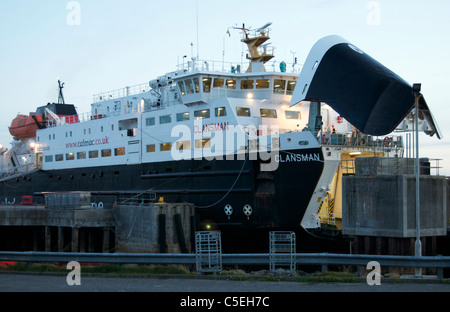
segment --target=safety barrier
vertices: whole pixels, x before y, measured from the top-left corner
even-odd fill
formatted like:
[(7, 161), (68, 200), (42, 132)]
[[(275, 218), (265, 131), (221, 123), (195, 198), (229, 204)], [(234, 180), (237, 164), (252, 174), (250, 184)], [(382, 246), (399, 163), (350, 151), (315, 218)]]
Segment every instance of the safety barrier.
[[(27, 262), (46, 262), (67, 263), (74, 261), (81, 263), (118, 264), (173, 264), (196, 265), (196, 254), (163, 254), (113, 253), (71, 253), (49, 252), (12, 252), (4, 251), (0, 253), (0, 261)], [(414, 256), (367, 255), (338, 254), (320, 253), (295, 253), (295, 261), (297, 266), (306, 265), (322, 266), (322, 271), (327, 271), (329, 265), (365, 266), (372, 261), (377, 261), (381, 267), (433, 268), (437, 269), (437, 273), (438, 277), (443, 278), (443, 268), (450, 268), (450, 257), (444, 256), (435, 256), (431, 257), (427, 256), (418, 257)], [(222, 265), (226, 266), (241, 265), (265, 265), (269, 266), (270, 260), (270, 253), (264, 253), (262, 254), (222, 254)]]

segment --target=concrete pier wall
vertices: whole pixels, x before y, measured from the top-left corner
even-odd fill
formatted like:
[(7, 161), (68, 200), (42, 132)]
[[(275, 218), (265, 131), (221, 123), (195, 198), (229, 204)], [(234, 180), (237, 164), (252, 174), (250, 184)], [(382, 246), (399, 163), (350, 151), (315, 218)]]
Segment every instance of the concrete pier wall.
[(46, 205), (0, 205), (0, 250), (21, 251), (98, 252), (188, 253), (192, 251), (194, 247), (191, 242), (191, 233), (194, 229), (191, 225), (195, 211), (193, 205), (184, 203), (180, 204), (161, 203), (139, 204), (140, 203), (116, 205), (111, 204), (94, 207), (90, 205), (90, 194), (80, 193), (54, 193), (46, 197)]
[[(349, 235), (379, 236), (392, 237), (416, 237), (416, 213), (415, 176), (407, 175), (383, 175), (381, 176), (349, 176), (343, 178), (343, 203), (342, 234)], [(447, 234), (446, 178), (435, 176), (420, 176), (420, 200), (421, 236), (442, 236)]]
[(194, 246), (191, 246), (191, 236), (192, 226), (191, 222), (195, 212), (193, 205), (185, 203), (177, 204), (166, 203), (162, 204), (157, 203), (153, 204), (116, 205), (113, 209), (115, 224), (116, 250), (119, 252), (154, 253), (184, 253), (193, 251)]
[[(352, 236), (386, 237), (399, 238), (412, 238), (416, 236), (416, 177), (414, 173), (415, 164), (414, 159), (371, 157), (365, 158), (360, 157), (355, 160), (356, 171), (354, 176), (347, 176), (343, 178), (343, 203), (342, 234)], [(449, 180), (443, 176), (431, 176), (427, 174), (420, 174), (420, 201), (421, 237), (434, 237), (447, 235), (447, 230), (449, 223), (450, 210), (448, 200)], [(428, 171), (422, 169), (422, 173)]]

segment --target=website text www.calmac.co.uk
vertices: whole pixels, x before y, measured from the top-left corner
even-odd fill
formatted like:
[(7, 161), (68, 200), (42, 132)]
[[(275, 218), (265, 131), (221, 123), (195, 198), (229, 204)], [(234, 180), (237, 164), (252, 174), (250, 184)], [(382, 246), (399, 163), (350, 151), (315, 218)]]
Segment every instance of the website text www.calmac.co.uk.
[(82, 147), (100, 145), (109, 144), (109, 139), (108, 137), (104, 137), (106, 138), (87, 140), (83, 139), (82, 141), (66, 143), (66, 148), (71, 148)]

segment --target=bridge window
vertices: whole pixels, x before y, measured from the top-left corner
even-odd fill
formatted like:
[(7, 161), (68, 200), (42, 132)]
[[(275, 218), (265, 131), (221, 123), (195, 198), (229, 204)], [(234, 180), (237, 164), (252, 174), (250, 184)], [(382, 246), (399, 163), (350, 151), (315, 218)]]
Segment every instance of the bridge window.
[(268, 79), (260, 79), (256, 81), (256, 88), (259, 89), (265, 89), (269, 88), (270, 82), (270, 80)]
[(236, 89), (236, 80), (228, 79), (226, 83), (227, 88), (230, 89)]
[(254, 81), (252, 80), (241, 80), (241, 89), (253, 89), (254, 87)]
[(223, 88), (224, 86), (224, 79), (222, 78), (214, 78), (214, 82), (213, 87), (216, 88)]
[(294, 91), (296, 85), (296, 81), (288, 81), (286, 94), (288, 95), (292, 95)]
[(195, 92), (197, 93), (201, 92), (200, 91), (199, 79), (197, 78), (193, 78), (193, 80), (195, 88)]
[(284, 94), (286, 86), (286, 80), (279, 79), (275, 79), (274, 82), (274, 93), (277, 94)]
[(186, 82), (185, 83), (188, 95), (189, 94), (193, 94), (194, 92), (194, 87), (195, 89), (193, 82), (192, 84), (192, 79), (188, 79), (184, 81)]
[(178, 83), (181, 94), (181, 95), (185, 95), (186, 91), (185, 86), (183, 81), (179, 81)]
[(204, 78), (202, 79), (203, 87), (203, 92), (208, 93), (211, 91), (211, 83), (212, 79), (210, 78)]

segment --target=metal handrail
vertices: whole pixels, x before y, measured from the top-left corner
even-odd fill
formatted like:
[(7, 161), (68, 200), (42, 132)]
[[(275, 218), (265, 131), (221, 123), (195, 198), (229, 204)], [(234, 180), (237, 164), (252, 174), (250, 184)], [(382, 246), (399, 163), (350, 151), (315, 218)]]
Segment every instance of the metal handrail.
[(11, 179), (16, 177), (20, 177), (33, 172), (39, 169), (38, 163), (34, 162), (30, 162), (32, 163), (25, 164), (18, 167), (16, 167), (12, 169), (11, 170), (7, 169), (2, 173), (0, 175), (0, 182), (6, 180)]
[(123, 87), (118, 89), (107, 91), (102, 92), (94, 95), (93, 97), (93, 101), (94, 103), (98, 102), (103, 101), (114, 99), (135, 95), (141, 93), (150, 91), (151, 89), (148, 82), (144, 83), (141, 83), (136, 85)]
[[(421, 171), (420, 175), (433, 175), (440, 176), (439, 169), (443, 168), (438, 163), (443, 159), (433, 158), (426, 158), (430, 165), (424, 165), (424, 163), (420, 162), (419, 167)], [(392, 165), (385, 165), (385, 158), (380, 157), (380, 164), (381, 172), (390, 172), (382, 169), (399, 169), (403, 168), (410, 169), (413, 175), (415, 168), (415, 163), (408, 164), (410, 163), (400, 163)], [(347, 172), (345, 173), (354, 173), (356, 168), (355, 167), (355, 159), (348, 159), (346, 160), (342, 160), (340, 164), (341, 168)], [(409, 159), (413, 161), (415, 159), (406, 157), (404, 158), (398, 158), (401, 159)], [(422, 173), (422, 170), (430, 172), (428, 174)], [(431, 170), (435, 170), (435, 174), (432, 174)], [(431, 164), (436, 164), (432, 166)]]
[[(205, 71), (213, 72), (230, 73), (238, 73), (237, 68), (239, 65), (240, 69), (240, 73), (244, 73), (249, 65), (249, 61), (234, 62), (226, 61), (211, 60), (195, 59), (196, 60), (184, 61), (182, 63), (177, 65), (177, 70), (181, 71), (186, 70), (190, 72), (198, 70)], [(273, 60), (266, 63), (265, 65), (267, 72), (271, 73), (280, 72), (280, 65), (282, 61)], [(286, 63), (286, 73), (299, 74), (302, 68), (302, 64)]]

